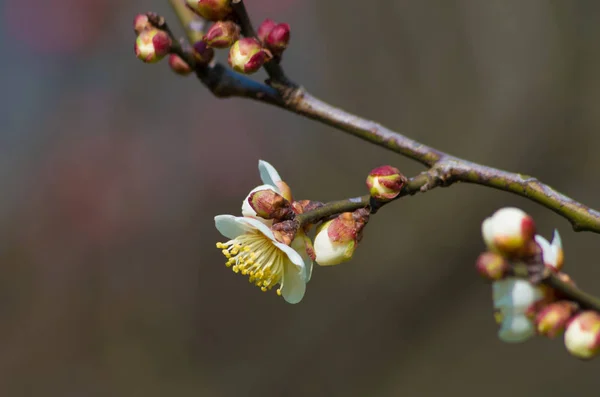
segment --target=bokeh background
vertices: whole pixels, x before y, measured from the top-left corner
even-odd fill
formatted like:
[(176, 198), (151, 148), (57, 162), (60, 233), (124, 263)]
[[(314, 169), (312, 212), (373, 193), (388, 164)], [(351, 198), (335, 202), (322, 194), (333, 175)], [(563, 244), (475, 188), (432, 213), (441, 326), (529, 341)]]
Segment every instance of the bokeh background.
[[(506, 345), (497, 340), (488, 287), (474, 273), (473, 262), (483, 248), (479, 230), (481, 220), (503, 205), (518, 205), (535, 216), (540, 232), (549, 238), (554, 227), (560, 228), (566, 250), (566, 270), (585, 288), (600, 295), (599, 235), (573, 232), (566, 220), (517, 196), (476, 186), (458, 185), (403, 199), (374, 216), (353, 262), (333, 268), (316, 268), (303, 302), (290, 306), (274, 294), (263, 294), (226, 268), (214, 242), (222, 240), (213, 226), (213, 215), (238, 212), (246, 191), (258, 184), (257, 159), (273, 163), (298, 197), (324, 201), (364, 194), (364, 177), (375, 165), (392, 164), (411, 176), (421, 170), (420, 165), (335, 130), (272, 107), (239, 99), (217, 100), (194, 79), (172, 75), (165, 62), (146, 66), (134, 57), (131, 21), (136, 12), (151, 10), (164, 14), (177, 27), (167, 1), (153, 0), (1, 0), (0, 7), (2, 65), (0, 111), (0, 395), (9, 397), (192, 396), (598, 396), (600, 361), (583, 363), (567, 356), (561, 341), (533, 340), (521, 345)], [(600, 49), (600, 1), (520, 0), (248, 0), (255, 22), (267, 17), (291, 23), (293, 39), (284, 63), (290, 76), (325, 100), (380, 122), (425, 143), (478, 162), (534, 175), (565, 193), (596, 208), (600, 207)]]

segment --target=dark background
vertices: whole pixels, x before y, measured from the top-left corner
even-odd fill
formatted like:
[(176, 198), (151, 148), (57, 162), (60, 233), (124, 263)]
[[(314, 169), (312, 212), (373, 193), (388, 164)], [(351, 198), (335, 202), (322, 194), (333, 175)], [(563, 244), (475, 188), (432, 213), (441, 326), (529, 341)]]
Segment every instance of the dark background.
[[(566, 249), (566, 269), (583, 288), (600, 295), (598, 235), (572, 232), (568, 222), (543, 208), (513, 195), (477, 186), (459, 185), (400, 200), (373, 217), (353, 261), (333, 268), (316, 268), (303, 302), (292, 307), (274, 294), (262, 294), (226, 268), (214, 242), (223, 240), (213, 227), (213, 216), (222, 213), (238, 214), (241, 200), (258, 183), (257, 159), (273, 163), (298, 197), (324, 201), (364, 194), (366, 173), (377, 165), (392, 164), (411, 176), (422, 170), (418, 164), (333, 129), (265, 105), (240, 99), (217, 100), (193, 78), (172, 75), (166, 64), (144, 65), (134, 57), (131, 21), (137, 12), (157, 10), (177, 26), (167, 1), (67, 0), (2, 0), (0, 4), (2, 66), (0, 106), (0, 396), (15, 396), (208, 396), (598, 396), (600, 361), (582, 362), (568, 356), (561, 341), (533, 340), (521, 345), (507, 345), (497, 340), (489, 286), (479, 280), (472, 267), (482, 249), (480, 222), (501, 206), (516, 205), (531, 213), (546, 238), (558, 226)], [(532, 175), (590, 206), (600, 207), (598, 144), (600, 140), (600, 1), (534, 0), (247, 0), (255, 22), (267, 17), (292, 24), (292, 43), (283, 63), (291, 76), (322, 99), (377, 121), (425, 143), (473, 161)]]

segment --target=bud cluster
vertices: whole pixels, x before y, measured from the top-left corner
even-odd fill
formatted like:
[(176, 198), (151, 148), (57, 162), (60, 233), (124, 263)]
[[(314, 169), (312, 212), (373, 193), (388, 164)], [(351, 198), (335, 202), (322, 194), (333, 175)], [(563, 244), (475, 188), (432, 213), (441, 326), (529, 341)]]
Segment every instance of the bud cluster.
[(476, 263), (476, 270), (484, 278), (492, 282), (492, 295), (496, 320), (500, 326), (498, 337), (505, 342), (516, 343), (525, 341), (536, 335), (554, 338), (564, 334), (564, 342), (568, 351), (576, 357), (584, 359), (593, 358), (600, 350), (600, 314), (593, 311), (581, 311), (576, 303), (562, 299), (559, 293), (548, 286), (535, 283), (535, 275), (551, 272), (565, 282), (573, 283), (566, 273), (561, 273), (564, 257), (560, 235), (555, 231), (552, 243), (536, 233), (536, 228), (533, 219), (520, 209), (508, 207), (500, 209), (482, 223), (482, 234), (488, 250), (480, 255)]

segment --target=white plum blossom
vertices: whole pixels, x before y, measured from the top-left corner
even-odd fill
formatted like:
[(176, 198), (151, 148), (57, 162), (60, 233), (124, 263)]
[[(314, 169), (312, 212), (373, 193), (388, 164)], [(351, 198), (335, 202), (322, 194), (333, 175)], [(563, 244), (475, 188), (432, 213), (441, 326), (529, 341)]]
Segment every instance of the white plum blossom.
[(248, 280), (266, 292), (278, 284), (281, 286), (276, 291), (289, 303), (297, 303), (301, 301), (305, 293), (306, 285), (310, 277), (310, 271), (302, 256), (293, 248), (277, 241), (272, 231), (264, 224), (256, 219), (248, 217), (237, 217), (230, 215), (220, 215), (215, 217), (215, 224), (219, 232), (231, 240), (224, 243), (217, 243), (217, 248), (222, 249), (222, 253), (227, 259), (226, 266), (231, 267), (234, 272), (249, 276)]
[(543, 237), (539, 235), (535, 235), (535, 240), (538, 244), (542, 250), (542, 253), (544, 264), (553, 268), (558, 271), (562, 268), (564, 261), (564, 252), (562, 246), (562, 242), (559, 234), (557, 230), (554, 230), (553, 238), (551, 243)]
[(231, 240), (224, 243), (217, 243), (217, 248), (221, 249), (223, 254), (227, 259), (226, 265), (235, 272), (249, 276), (249, 281), (257, 286), (263, 291), (267, 291), (279, 284), (277, 291), (288, 303), (299, 303), (305, 294), (306, 286), (312, 275), (313, 263), (308, 251), (313, 248), (310, 240), (303, 231), (299, 229), (289, 246), (277, 240), (271, 228), (274, 220), (262, 219), (249, 204), (248, 199), (252, 193), (261, 190), (271, 190), (290, 200), (291, 196), (290, 190), (273, 166), (265, 161), (259, 160), (259, 171), (263, 185), (254, 188), (244, 201), (242, 205), (242, 218), (231, 215), (220, 215), (215, 217), (215, 224), (220, 233)]

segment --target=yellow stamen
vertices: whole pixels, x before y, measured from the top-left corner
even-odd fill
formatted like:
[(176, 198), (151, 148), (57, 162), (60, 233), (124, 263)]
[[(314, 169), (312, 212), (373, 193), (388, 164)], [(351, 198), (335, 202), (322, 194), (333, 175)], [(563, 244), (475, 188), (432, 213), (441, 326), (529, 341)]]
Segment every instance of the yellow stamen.
[[(222, 254), (228, 259), (225, 263), (227, 267), (231, 267), (233, 271), (249, 277), (249, 282), (255, 285), (264, 292), (271, 290), (276, 284), (281, 284), (285, 262), (289, 260), (286, 254), (275, 246), (273, 241), (258, 231), (254, 231), (242, 235), (225, 243), (217, 243), (216, 247), (222, 250)], [(276, 294), (281, 295), (281, 290), (279, 287)]]

